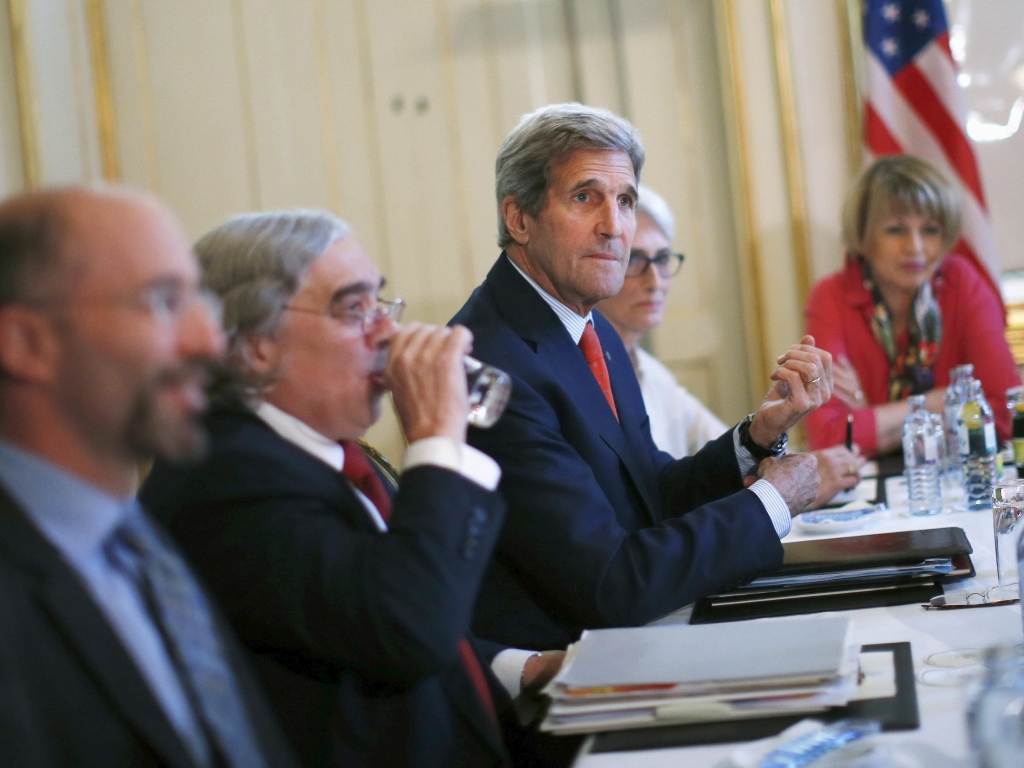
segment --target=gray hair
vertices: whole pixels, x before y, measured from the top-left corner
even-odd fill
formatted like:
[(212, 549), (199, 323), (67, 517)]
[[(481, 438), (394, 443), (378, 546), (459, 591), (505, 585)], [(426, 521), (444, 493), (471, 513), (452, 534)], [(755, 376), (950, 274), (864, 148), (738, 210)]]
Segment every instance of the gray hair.
[(644, 214), (649, 217), (662, 232), (671, 244), (675, 236), (675, 226), (674, 217), (668, 204), (657, 192), (643, 185), (638, 185), (639, 196), (636, 207), (636, 215)]
[(201, 237), (194, 246), (203, 270), (202, 285), (218, 294), (224, 305), (224, 328), (228, 337), (229, 353), (237, 353), (248, 338), (257, 335), (275, 336), (278, 331), (284, 310), (297, 290), (308, 268), (334, 243), (348, 236), (351, 230), (348, 224), (327, 211), (296, 210), (246, 214), (235, 216)]
[(498, 245), (503, 249), (514, 242), (507, 228), (502, 211), (502, 202), (511, 195), (519, 208), (532, 217), (537, 217), (543, 208), (546, 198), (552, 166), (573, 152), (580, 150), (620, 150), (629, 155), (637, 181), (639, 181), (645, 155), (639, 135), (629, 122), (607, 110), (573, 103), (546, 106), (522, 117), (500, 148), (495, 165), (498, 214)]

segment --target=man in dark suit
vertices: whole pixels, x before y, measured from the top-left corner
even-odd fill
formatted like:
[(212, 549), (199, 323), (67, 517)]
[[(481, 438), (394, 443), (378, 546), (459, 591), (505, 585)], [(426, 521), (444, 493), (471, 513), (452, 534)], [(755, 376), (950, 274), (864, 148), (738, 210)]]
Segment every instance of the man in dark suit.
[(500, 246), (506, 250), (454, 320), (473, 331), (475, 356), (513, 375), (512, 400), (502, 420), (490, 431), (471, 430), (468, 441), (499, 461), (510, 512), (477, 601), (473, 627), (478, 636), (524, 648), (559, 647), (575, 640), (584, 628), (639, 625), (782, 563), (780, 538), (789, 530), (790, 518), (814, 500), (818, 482), (813, 456), (783, 456), (785, 431), (831, 396), (831, 360), (807, 337), (780, 358), (773, 385), (757, 413), (692, 457), (677, 461), (655, 448), (637, 380), (624, 347), (611, 325), (593, 307), (620, 289), (630, 254), (643, 149), (632, 125), (606, 111), (570, 104), (546, 107), (522, 119), (503, 144), (495, 164)]
[(63, 189), (26, 195), (0, 204), (0, 765), (33, 768), (37, 766), (172, 766), (176, 768), (293, 766), (287, 745), (242, 652), (178, 554), (133, 498), (139, 463), (156, 455), (180, 460), (201, 450), (204, 366), (223, 351), (224, 339), (213, 315), (198, 293), (198, 267), (177, 222), (152, 200), (112, 190)]
[[(183, 471), (158, 462), (142, 492), (206, 578), (252, 656), (296, 749), (306, 765), (441, 766), (504, 765), (522, 746), (510, 699), (466, 636), (477, 587), (505, 515), (505, 503), (495, 491), (501, 472), (492, 460), (465, 444), (469, 396), (462, 362), (472, 339), (466, 329), (395, 325), (400, 304), (379, 299), (384, 280), (340, 220), (325, 212), (249, 214), (232, 219), (202, 238), (195, 246), (204, 267), (204, 283), (224, 298), (230, 369), (224, 381), (225, 403), (209, 415), (210, 453), (200, 465)], [(397, 495), (391, 500), (356, 441), (377, 420), (384, 391), (390, 388), (409, 446)], [(520, 651), (514, 694), (522, 680), (541, 684), (540, 670), (561, 663), (558, 655), (536, 657)]]

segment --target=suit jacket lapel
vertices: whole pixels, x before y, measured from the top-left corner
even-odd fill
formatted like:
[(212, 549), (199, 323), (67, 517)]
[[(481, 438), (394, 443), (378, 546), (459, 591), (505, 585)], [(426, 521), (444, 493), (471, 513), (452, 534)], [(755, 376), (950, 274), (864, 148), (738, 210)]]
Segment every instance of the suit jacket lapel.
[[(506, 754), (501, 733), (497, 731), (489, 715), (485, 710), (475, 686), (463, 664), (459, 662), (451, 667), (445, 676), (444, 685), (454, 705), (480, 738), (498, 757)], [(495, 710), (500, 712), (499, 702), (495, 699)], [(487, 677), (486, 664), (481, 660), (481, 665)], [(492, 698), (496, 698), (494, 686), (491, 686)]]
[[(646, 507), (645, 511), (652, 523), (656, 522), (650, 490), (640, 479), (644, 477), (637, 463), (638, 446), (632, 445), (626, 434), (637, 431), (628, 423), (625, 430), (611, 410), (579, 347), (573, 341), (555, 313), (513, 267), (504, 253), (489, 274), (487, 280), (492, 286), (492, 295), (502, 315), (512, 328), (533, 347), (545, 367), (570, 392), (580, 411), (586, 413), (588, 424), (620, 459), (625, 466)], [(632, 386), (638, 388), (631, 367), (626, 373), (624, 366), (631, 366), (627, 358), (620, 362), (617, 357), (608, 364), (613, 394), (621, 418), (633, 420), (638, 417), (635, 406), (627, 395)], [(607, 322), (595, 312), (595, 328), (599, 333), (606, 358), (611, 354), (610, 350), (626, 355), (621, 342), (616, 342), (607, 334)], [(625, 379), (627, 375), (633, 376), (633, 383)]]
[(134, 725), (149, 744), (168, 764), (177, 768), (194, 768), (194, 764), (157, 701), (105, 617), (74, 572), (55, 548), (48, 543), (0, 486), (0, 547), (10, 559), (38, 576), (38, 594), (41, 604), (63, 631), (72, 650), (92, 672), (100, 686), (104, 688), (120, 710), (120, 714)]

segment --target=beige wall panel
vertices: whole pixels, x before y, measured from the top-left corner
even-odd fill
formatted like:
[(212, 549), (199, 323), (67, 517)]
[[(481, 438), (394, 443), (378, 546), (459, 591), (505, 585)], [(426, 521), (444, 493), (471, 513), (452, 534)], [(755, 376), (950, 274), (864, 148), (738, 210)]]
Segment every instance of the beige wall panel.
[(842, 261), (840, 226), (840, 211), (845, 190), (850, 178), (846, 113), (847, 98), (844, 49), (847, 32), (843, 19), (845, 0), (789, 0), (786, 4), (787, 29), (805, 180), (809, 256), (812, 282), (838, 269)]
[(150, 103), (151, 97), (147, 64), (145, 33), (140, 0), (106, 0), (103, 6), (117, 148), (117, 158), (122, 181), (137, 188), (159, 190), (160, 186), (156, 171), (155, 143)]
[(717, 377), (713, 358), (698, 358), (684, 362), (676, 362), (668, 366), (680, 384), (707, 406), (717, 415), (728, 423), (739, 420), (742, 416), (736, 419), (727, 419), (718, 412), (711, 404), (715, 399), (715, 393)]
[(384, 205), (372, 75), (368, 33), (362, 0), (323, 0), (327, 62), (329, 82), (329, 105), (333, 122), (335, 147), (336, 179), (333, 183), (337, 194), (338, 214), (353, 225), (355, 235), (379, 269), (390, 276), (391, 271), (384, 225)]
[(323, 30), (314, 30), (314, 4), (308, 1), (283, 3), (278, 0), (237, 0), (242, 19), (241, 53), (245, 56), (243, 72), (247, 77), (248, 94), (243, 94), (243, 108), (251, 105), (251, 123), (260, 195), (259, 206), (265, 210), (300, 207), (331, 208), (328, 174), (334, 171), (328, 160), (327, 136), (333, 137), (333, 125), (325, 125), (325, 118), (333, 119), (328, 105), (323, 103), (320, 86), (322, 75), (318, 58), (318, 46)]
[[(63, 0), (25, 0), (28, 16), (28, 39), (36, 108), (41, 182), (47, 184), (71, 183), (91, 179), (98, 164), (90, 166), (90, 149), (83, 140), (88, 134), (81, 124), (91, 116), (80, 112), (84, 101), (76, 91), (76, 85), (81, 85), (75, 72), (88, 71), (88, 60), (82, 56), (81, 26), (75, 24), (76, 15)], [(88, 95), (90, 104), (91, 90)]]
[(484, 0), (483, 5), (490, 7), (491, 33), (496, 66), (501, 119), (499, 141), (515, 126), (521, 116), (547, 104), (564, 102), (580, 98), (576, 88), (576, 76), (562, 4), (556, 0)]
[[(749, 411), (748, 380), (743, 351), (745, 347), (742, 311), (723, 311), (722, 307), (735, 307), (738, 292), (736, 247), (732, 237), (731, 203), (727, 175), (720, 170), (727, 165), (712, 9), (704, 2), (671, 3), (666, 0), (625, 0), (621, 5), (626, 85), (634, 123), (641, 132), (648, 155), (642, 179), (667, 198), (676, 216), (676, 239), (673, 245), (687, 255), (686, 265), (673, 282), (664, 322), (653, 335), (653, 350), (670, 365), (686, 367), (696, 360), (712, 361), (706, 371), (715, 384), (707, 389), (709, 407), (736, 419)], [(736, 350), (733, 355), (715, 355), (721, 349)]]
[(181, 217), (191, 237), (197, 236), (232, 214), (257, 208), (257, 180), (251, 175), (247, 159), (249, 137), (245, 130), (235, 31), (230, 3), (226, 0), (148, 0), (141, 5), (145, 45), (144, 55), (148, 80), (158, 191)]
[[(581, 96), (582, 100), (591, 106), (602, 107), (627, 117), (627, 107), (621, 87), (617, 47), (617, 37), (625, 31), (616, 28), (617, 19), (610, 4), (617, 0), (570, 0), (572, 7), (573, 34), (576, 45)], [(633, 3), (623, 3), (623, 17), (636, 21), (629, 7)], [(631, 36), (636, 26), (631, 23), (627, 35)], [(647, 17), (641, 17), (639, 24), (647, 24)]]
[(479, 0), (447, 0), (439, 3), (443, 11), (441, 23), (449, 42), (450, 56), (450, 79), (454, 97), (455, 130), (458, 136), (459, 154), (455, 159), (462, 179), (463, 193), (460, 208), (472, 266), (471, 287), (481, 283), (498, 255), (496, 240), (496, 205), (494, 195), (494, 160), (506, 129), (502, 122), (490, 12)]
[(375, 94), (375, 103), (380, 142), (385, 204), (384, 213), (386, 222), (394, 292), (408, 301), (408, 317), (445, 323), (461, 305), (471, 289), (469, 253), (461, 252), (456, 208), (459, 204), (455, 175), (452, 136), (445, 110), (453, 108), (444, 89), (434, 4), (407, 0), (387, 5), (372, 3), (367, 6)]
[(10, 24), (10, 9), (7, 0), (0, 1), (0, 198), (22, 191), (24, 184), (21, 150), (20, 117), (18, 107)]
[(762, 319), (765, 348), (761, 352), (767, 373), (774, 368), (774, 358), (800, 339), (803, 329), (801, 301), (798, 294), (798, 280), (794, 262), (794, 254), (782, 135), (768, 4), (763, 0), (734, 0), (735, 15), (744, 111), (749, 122), (744, 129), (747, 146), (744, 157), (746, 182), (749, 186), (751, 209), (748, 213), (751, 235), (761, 255), (760, 300), (764, 309)]

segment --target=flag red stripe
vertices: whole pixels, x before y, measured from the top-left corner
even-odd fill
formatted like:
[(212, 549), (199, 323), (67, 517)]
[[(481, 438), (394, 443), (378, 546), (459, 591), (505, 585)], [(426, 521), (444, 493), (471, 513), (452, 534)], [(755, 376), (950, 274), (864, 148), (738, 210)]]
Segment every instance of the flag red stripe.
[[(998, 284), (988, 268), (979, 256), (973, 249), (965, 238), (961, 237), (950, 250), (951, 253), (957, 253), (963, 256), (970, 261), (986, 281), (992, 288), (1000, 304), (1003, 305), (1002, 295)], [(1004, 310), (1004, 324), (1005, 322), (1005, 306), (1003, 306)]]
[(956, 170), (963, 184), (976, 198), (983, 209), (987, 208), (980, 178), (973, 151), (960, 127), (946, 110), (944, 105), (928, 81), (914, 65), (910, 63), (893, 78), (893, 83), (925, 123), (942, 146), (949, 161)]
[(904, 150), (892, 134), (869, 100), (865, 103), (864, 114), (864, 141), (870, 152), (877, 156), (903, 154)]
[(949, 35), (948, 30), (946, 30), (935, 37), (934, 42), (947, 57), (954, 67), (957, 66), (952, 56), (949, 41)]

